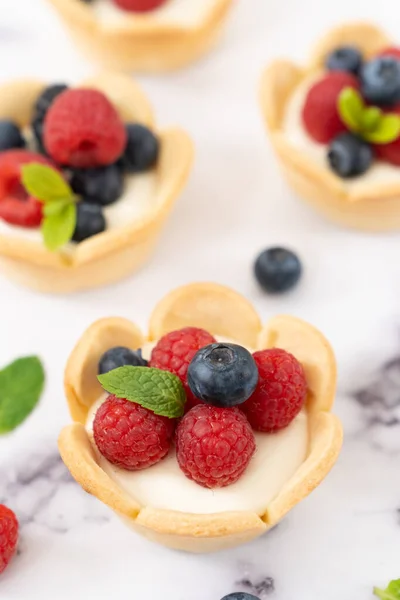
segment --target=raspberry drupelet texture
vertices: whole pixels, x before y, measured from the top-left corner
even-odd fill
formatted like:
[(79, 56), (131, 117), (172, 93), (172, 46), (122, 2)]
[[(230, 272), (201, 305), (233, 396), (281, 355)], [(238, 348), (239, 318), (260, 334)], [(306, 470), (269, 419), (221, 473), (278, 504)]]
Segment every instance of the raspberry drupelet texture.
[(47, 112), (44, 123), (44, 144), (47, 152), (58, 163), (66, 166), (86, 168), (109, 165), (117, 161), (124, 151), (127, 141), (127, 135), (125, 127), (115, 108), (105, 95), (97, 90), (85, 89), (69, 89), (59, 94)]
[(227, 486), (236, 482), (242, 475), (246, 469), (255, 451), (255, 438), (249, 423), (243, 413), (238, 408), (220, 408), (203, 404), (195, 407), (185, 415), (178, 426), (176, 434), (177, 459), (180, 467), (185, 475), (203, 487), (214, 488)]
[(263, 432), (275, 432), (288, 426), (301, 410), (305, 402), (307, 394), (307, 384), (305, 374), (302, 366), (293, 355), (281, 349), (274, 348), (257, 352), (253, 354), (259, 373), (259, 380), (254, 394), (240, 407), (245, 413), (253, 429)]
[(184, 386), (187, 397), (187, 410), (202, 402), (194, 396), (189, 387), (187, 380), (187, 373), (189, 365), (196, 353), (203, 347), (216, 342), (215, 338), (206, 331), (200, 328), (188, 327), (167, 334), (160, 339), (152, 352), (149, 364), (152, 367), (172, 372), (180, 378)]
[(8, 508), (4, 505), (0, 505), (0, 574), (5, 570), (14, 555), (15, 554), (18, 542), (19, 528), (18, 521), (15, 514)]
[(148, 12), (154, 10), (159, 7), (166, 3), (166, 0), (113, 0), (116, 5), (122, 9), (127, 11), (136, 12)]
[(132, 471), (145, 469), (157, 463), (167, 455), (171, 445), (175, 427), (175, 421), (171, 419), (157, 415), (135, 403), (109, 395), (107, 400), (101, 405), (96, 414), (93, 424), (94, 440), (101, 454), (111, 463), (121, 468)]

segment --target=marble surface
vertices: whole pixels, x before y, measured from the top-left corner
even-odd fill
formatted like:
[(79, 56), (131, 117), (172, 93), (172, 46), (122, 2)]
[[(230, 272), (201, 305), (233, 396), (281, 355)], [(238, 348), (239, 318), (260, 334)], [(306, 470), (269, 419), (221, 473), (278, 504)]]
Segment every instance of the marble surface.
[[(153, 100), (161, 123), (180, 123), (191, 131), (198, 149), (194, 172), (161, 240), (158, 256), (137, 277), (108, 289), (67, 297), (40, 296), (17, 288), (0, 278), (2, 317), (0, 353), (1, 365), (22, 354), (39, 353), (45, 362), (48, 382), (40, 407), (18, 431), (0, 440), (0, 500), (16, 509), (23, 527), (18, 557), (0, 579), (0, 600), (135, 598), (139, 600), (217, 600), (233, 590), (249, 591), (271, 600), (370, 600), (372, 587), (399, 576), (400, 505), (400, 235), (367, 235), (345, 231), (326, 223), (296, 200), (283, 182), (263, 131), (257, 100), (257, 85), (263, 65), (276, 54), (304, 58), (309, 43), (325, 28), (347, 18), (369, 17), (387, 26), (394, 36), (399, 32), (400, 8), (397, 0), (337, 0), (329, 3), (313, 0), (238, 0), (221, 46), (211, 57), (185, 71), (165, 77), (141, 77), (141, 82)], [(67, 355), (83, 329), (96, 318), (114, 313), (132, 318), (144, 328), (153, 304), (170, 288), (190, 280), (214, 280), (231, 285), (252, 299), (265, 319), (278, 312), (291, 313), (312, 321), (329, 336), (337, 353), (340, 373), (336, 412), (343, 420), (346, 437), (341, 459), (323, 485), (266, 536), (250, 545), (211, 556), (191, 556), (157, 547), (128, 531), (106, 508), (75, 486), (57, 455), (56, 440), (59, 430), (69, 420), (62, 389), (62, 373)], [(77, 55), (48, 5), (38, 0), (0, 0), (0, 80), (26, 75), (55, 80), (78, 80), (89, 73), (92, 67)], [(286, 297), (270, 298), (258, 291), (251, 275), (251, 260), (262, 247), (275, 243), (290, 245), (301, 254), (306, 272), (300, 288)]]

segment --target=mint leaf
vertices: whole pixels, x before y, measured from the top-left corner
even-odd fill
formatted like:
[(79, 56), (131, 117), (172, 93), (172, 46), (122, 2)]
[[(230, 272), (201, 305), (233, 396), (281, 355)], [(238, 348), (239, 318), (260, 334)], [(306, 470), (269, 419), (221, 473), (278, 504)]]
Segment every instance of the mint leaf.
[(382, 120), (383, 114), (381, 110), (377, 107), (372, 106), (365, 109), (361, 116), (361, 121), (362, 131), (366, 133), (370, 131), (373, 131), (379, 127)]
[(74, 195), (72, 190), (61, 174), (52, 167), (38, 163), (30, 163), (22, 166), (21, 171), (22, 176), (21, 180), (28, 194), (45, 203), (61, 199), (70, 198), (72, 199)]
[(378, 588), (374, 588), (374, 595), (375, 595), (382, 600), (400, 600), (400, 579), (398, 579), (390, 582), (387, 588), (384, 590)]
[(337, 107), (338, 109), (339, 115), (343, 123), (347, 126), (349, 130), (355, 133), (362, 133), (362, 117), (365, 107), (364, 101), (360, 93), (352, 87), (345, 87), (339, 95)]
[(43, 209), (43, 214), (46, 216), (51, 216), (61, 213), (64, 208), (72, 203), (70, 198), (66, 198), (64, 199), (58, 199), (44, 204)]
[(0, 371), (0, 434), (8, 433), (21, 424), (33, 410), (38, 402), (43, 390), (45, 377), (44, 370), (39, 358), (32, 356), (18, 359)]
[(365, 131), (363, 137), (368, 141), (377, 144), (387, 144), (396, 140), (400, 135), (400, 116), (393, 113), (386, 114), (382, 114), (379, 122), (375, 128), (371, 131)]
[(186, 395), (181, 381), (175, 374), (155, 368), (143, 367), (124, 366), (97, 377), (101, 384), (107, 392), (136, 403), (145, 408), (159, 415), (171, 418), (180, 418), (184, 413), (184, 408), (186, 401)]
[(77, 216), (77, 209), (75, 203), (69, 203), (55, 213), (45, 216), (41, 228), (44, 243), (47, 249), (51, 251), (55, 251), (70, 241), (75, 231)]

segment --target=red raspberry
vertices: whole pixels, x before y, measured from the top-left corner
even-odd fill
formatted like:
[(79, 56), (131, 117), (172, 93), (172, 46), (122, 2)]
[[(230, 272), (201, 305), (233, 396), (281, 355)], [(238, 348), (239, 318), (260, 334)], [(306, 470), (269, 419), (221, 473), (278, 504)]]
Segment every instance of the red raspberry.
[(287, 427), (303, 407), (307, 394), (307, 384), (303, 367), (294, 356), (282, 349), (274, 348), (253, 353), (253, 356), (259, 371), (259, 380), (254, 393), (241, 407), (254, 430), (265, 432), (274, 432)]
[(5, 570), (15, 553), (18, 541), (19, 529), (18, 521), (14, 512), (5, 506), (0, 504), (0, 574)]
[(87, 168), (112, 164), (120, 157), (126, 147), (127, 137), (125, 127), (114, 107), (104, 94), (96, 90), (84, 89), (68, 89), (59, 95), (51, 105), (46, 115), (44, 125), (44, 144), (47, 151), (57, 163), (74, 167)]
[(127, 11), (138, 12), (146, 12), (151, 11), (165, 4), (166, 0), (113, 0), (116, 5), (123, 9)]
[(39, 154), (24, 150), (11, 150), (0, 153), (0, 218), (11, 224), (29, 228), (38, 227), (41, 223), (43, 216), (41, 203), (27, 194), (21, 182), (21, 167), (26, 164), (33, 163), (38, 163), (53, 166), (51, 162)]
[(93, 424), (94, 440), (100, 452), (108, 461), (117, 466), (130, 471), (145, 469), (157, 463), (167, 455), (170, 448), (175, 426), (174, 420), (160, 416), (130, 401), (110, 395), (97, 411)]
[(203, 329), (192, 327), (188, 327), (167, 334), (160, 339), (152, 352), (150, 360), (149, 366), (160, 369), (169, 371), (177, 375), (181, 380), (184, 386), (187, 397), (186, 411), (202, 401), (197, 399), (191, 391), (187, 382), (187, 372), (189, 365), (197, 351), (206, 346), (216, 342), (215, 338)]
[(346, 131), (346, 127), (341, 120), (338, 111), (337, 105), (340, 92), (346, 87), (359, 88), (359, 82), (355, 76), (347, 72), (333, 71), (326, 75), (314, 85), (308, 92), (303, 109), (302, 116), (304, 125), (309, 135), (316, 141), (320, 143), (326, 144), (339, 134)]
[(396, 59), (400, 59), (400, 47), (388, 47), (379, 52), (378, 56), (390, 56)]
[[(380, 159), (390, 163), (397, 166), (400, 166), (400, 137), (394, 141), (388, 144), (378, 144), (374, 145), (376, 156)], [(397, 106), (392, 107), (385, 112), (387, 112), (400, 114), (400, 105), (395, 105)]]
[(255, 451), (256, 446), (254, 436), (249, 423), (243, 413), (238, 408), (220, 408), (209, 405), (202, 404), (196, 406), (185, 415), (178, 426), (176, 434), (177, 459), (180, 467), (186, 476), (204, 487), (211, 488), (224, 487), (234, 483), (241, 477), (248, 465)]

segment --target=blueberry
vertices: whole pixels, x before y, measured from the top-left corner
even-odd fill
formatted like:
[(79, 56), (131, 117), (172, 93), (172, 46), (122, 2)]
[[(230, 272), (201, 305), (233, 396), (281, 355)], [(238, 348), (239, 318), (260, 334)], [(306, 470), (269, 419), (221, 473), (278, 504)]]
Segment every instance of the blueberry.
[(222, 600), (260, 600), (259, 598), (251, 594), (240, 592), (235, 592), (224, 597)]
[(77, 205), (77, 221), (75, 231), (72, 239), (76, 242), (81, 242), (86, 239), (102, 232), (106, 229), (106, 222), (100, 205), (84, 202), (79, 202)]
[(45, 152), (43, 144), (43, 123), (47, 112), (56, 97), (69, 88), (64, 84), (56, 84), (46, 88), (42, 93), (37, 100), (34, 109), (33, 117), (31, 125), (39, 152)]
[(113, 203), (121, 197), (124, 189), (124, 176), (120, 168), (116, 165), (113, 165), (105, 167), (84, 169), (77, 169), (73, 171), (70, 183), (74, 192), (84, 197), (85, 201), (100, 204), (105, 206)]
[(258, 381), (258, 369), (252, 356), (244, 347), (234, 344), (214, 343), (203, 348), (197, 352), (188, 367), (188, 384), (194, 395), (208, 404), (220, 407), (231, 407), (245, 402), (253, 393)]
[(336, 49), (327, 57), (325, 65), (329, 71), (342, 71), (349, 72), (356, 75), (358, 74), (363, 62), (363, 58), (361, 52), (356, 47), (350, 46), (343, 46)]
[(157, 161), (159, 154), (159, 139), (147, 128), (138, 124), (128, 124), (126, 128), (128, 139), (124, 154), (121, 158), (121, 163), (124, 169), (130, 173), (142, 172), (147, 170), (154, 166)]
[(270, 293), (281, 293), (291, 290), (298, 282), (302, 273), (302, 265), (297, 255), (293, 252), (287, 249), (280, 247), (272, 247), (261, 252), (257, 258), (254, 266), (254, 270), (257, 281), (264, 290)]
[(364, 64), (360, 70), (361, 86), (362, 95), (368, 103), (384, 106), (389, 106), (395, 104), (400, 101), (400, 61), (394, 57), (388, 56), (381, 56), (370, 61)]
[(147, 366), (148, 363), (142, 356), (141, 350), (134, 351), (125, 347), (114, 347), (105, 352), (100, 359), (98, 369), (99, 374), (103, 374), (122, 366), (128, 365), (133, 366)]
[(5, 151), (10, 149), (21, 148), (25, 147), (25, 141), (18, 126), (14, 122), (7, 120), (0, 120), (0, 151)]
[(374, 152), (371, 146), (366, 142), (351, 133), (346, 132), (339, 135), (332, 141), (328, 151), (328, 161), (333, 171), (342, 178), (351, 178), (362, 174), (366, 172), (372, 164), (374, 157)]

